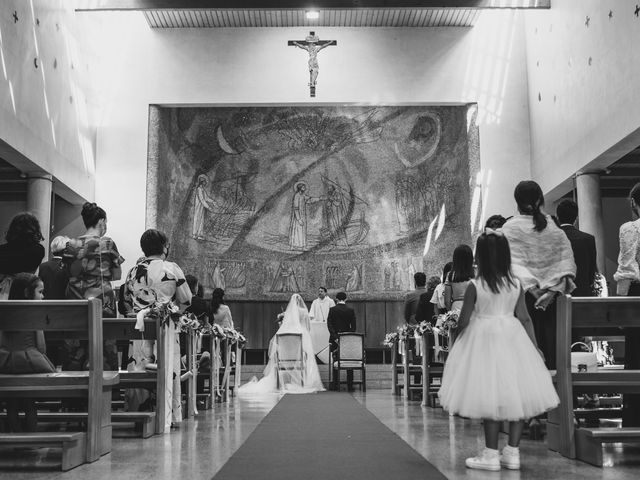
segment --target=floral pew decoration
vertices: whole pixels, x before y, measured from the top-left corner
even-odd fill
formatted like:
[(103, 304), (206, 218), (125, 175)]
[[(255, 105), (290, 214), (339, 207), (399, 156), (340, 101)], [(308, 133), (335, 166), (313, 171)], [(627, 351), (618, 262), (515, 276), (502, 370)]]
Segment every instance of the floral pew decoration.
[[(247, 341), (245, 336), (240, 332), (234, 329), (214, 324), (212, 325), (207, 323), (203, 328), (203, 333), (211, 334), (212, 340), (212, 361), (213, 365), (212, 372), (212, 390), (218, 398), (226, 400), (230, 386), (229, 381), (231, 374), (232, 368), (235, 367), (235, 387), (239, 386), (241, 375), (241, 350), (245, 347)], [(220, 381), (220, 371), (223, 367), (222, 362), (222, 356), (223, 352), (225, 357), (222, 381)], [(221, 347), (225, 345), (224, 349)]]
[[(181, 332), (186, 333), (188, 345), (186, 345), (187, 357), (185, 366), (187, 371), (180, 379), (188, 382), (187, 405), (189, 416), (197, 414), (195, 394), (195, 378), (197, 378), (197, 365), (195, 354), (202, 325), (196, 316), (189, 312), (181, 312), (179, 307), (173, 301), (157, 301), (146, 308), (137, 312), (135, 329), (141, 332), (142, 339), (144, 339), (144, 321), (151, 319), (156, 321), (160, 327), (156, 349), (156, 369), (160, 361), (163, 366), (164, 378), (164, 384), (168, 385), (173, 382), (174, 370), (180, 366), (180, 361), (177, 366), (173, 362), (179, 344), (176, 340), (176, 335)], [(171, 411), (171, 399), (164, 399), (167, 403), (166, 410)], [(152, 364), (145, 367), (151, 368)], [(181, 372), (175, 372), (178, 376)]]
[(445, 363), (450, 347), (455, 339), (460, 311), (456, 309), (457, 310), (452, 310), (437, 316), (435, 325), (431, 329), (434, 334), (434, 360), (437, 362)]

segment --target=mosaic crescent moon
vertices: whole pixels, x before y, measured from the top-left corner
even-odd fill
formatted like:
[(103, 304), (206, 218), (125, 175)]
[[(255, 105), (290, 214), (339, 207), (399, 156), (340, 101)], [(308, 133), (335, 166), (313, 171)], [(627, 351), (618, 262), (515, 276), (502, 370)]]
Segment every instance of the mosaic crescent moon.
[(237, 155), (240, 153), (234, 149), (228, 142), (224, 136), (222, 131), (222, 127), (218, 126), (216, 133), (218, 142), (222, 150), (229, 154), (233, 155)]

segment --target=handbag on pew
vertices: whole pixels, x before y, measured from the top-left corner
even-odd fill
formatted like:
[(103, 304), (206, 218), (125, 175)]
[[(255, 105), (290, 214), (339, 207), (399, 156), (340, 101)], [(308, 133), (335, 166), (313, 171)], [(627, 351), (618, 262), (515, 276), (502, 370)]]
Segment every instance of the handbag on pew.
[(596, 352), (593, 352), (589, 346), (582, 342), (576, 342), (571, 345), (572, 350), (576, 346), (580, 345), (587, 349), (587, 351), (571, 351), (571, 372), (593, 372), (597, 371), (598, 364)]

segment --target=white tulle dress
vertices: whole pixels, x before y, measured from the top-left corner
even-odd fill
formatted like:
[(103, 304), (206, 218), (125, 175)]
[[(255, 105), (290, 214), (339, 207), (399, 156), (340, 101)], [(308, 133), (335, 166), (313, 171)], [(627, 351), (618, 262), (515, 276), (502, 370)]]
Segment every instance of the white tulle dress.
[(456, 341), (451, 349), (445, 365), (439, 397), (442, 407), (451, 413), (470, 418), (514, 421), (533, 417), (556, 407), (560, 402), (552, 383), (551, 377), (540, 355), (520, 322), (514, 315), (515, 308), (520, 292), (520, 285), (516, 281), (517, 287), (504, 288), (499, 294), (493, 293), (482, 280), (472, 280), (477, 293), (475, 306), (468, 326)]
[[(239, 387), (238, 391), (239, 395), (249, 395), (273, 393), (312, 393), (325, 390), (320, 375), (316, 361), (309, 328), (309, 315), (304, 301), (300, 295), (294, 293), (284, 313), (282, 324), (270, 342), (269, 349), (269, 360), (261, 379), (254, 377), (247, 383)], [(276, 365), (277, 361), (276, 353), (277, 347), (276, 336), (282, 333), (302, 333), (302, 344), (305, 368), (301, 371), (296, 369), (279, 370)]]

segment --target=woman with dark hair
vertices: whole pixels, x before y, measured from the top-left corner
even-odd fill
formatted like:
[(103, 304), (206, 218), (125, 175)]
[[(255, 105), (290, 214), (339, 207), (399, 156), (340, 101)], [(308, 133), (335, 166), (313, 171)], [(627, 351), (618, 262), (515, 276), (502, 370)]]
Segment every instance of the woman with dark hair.
[(215, 288), (212, 293), (211, 306), (211, 311), (213, 318), (213, 323), (217, 324), (225, 328), (234, 328), (231, 312), (229, 308), (224, 301), (224, 290), (220, 288)]
[[(124, 301), (129, 311), (138, 312), (152, 306), (157, 302), (164, 303), (172, 301), (182, 312), (190, 305), (192, 294), (182, 269), (175, 263), (166, 260), (169, 252), (169, 241), (164, 233), (154, 229), (148, 229), (141, 236), (140, 245), (144, 255), (128, 273), (124, 291)], [(167, 432), (171, 425), (180, 423), (182, 419), (180, 376), (180, 341), (173, 322), (169, 321), (167, 327), (167, 355), (170, 361), (165, 367), (167, 389), (165, 393), (167, 417), (163, 420)], [(153, 352), (153, 342), (145, 341), (133, 341), (130, 351), (135, 362), (135, 370), (144, 371), (146, 365), (152, 362)], [(148, 392), (136, 388), (135, 395), (127, 397), (129, 410), (135, 410), (148, 398)]]
[[(0, 332), (0, 373), (7, 374), (53, 373), (56, 369), (45, 354), (46, 350), (44, 332), (40, 331), (6, 331)], [(25, 414), (25, 431), (35, 432), (37, 424), (37, 412), (34, 400), (25, 398), (12, 398), (7, 400), (7, 420), (9, 431), (18, 432), (23, 430), (19, 418), (19, 410), (23, 410)], [(43, 300), (43, 282), (36, 275), (29, 273), (18, 273), (12, 281), (8, 300)]]
[(470, 281), (474, 276), (473, 263), (473, 253), (469, 245), (461, 244), (454, 249), (453, 257), (452, 268), (445, 282), (444, 297), (445, 295), (445, 305), (448, 310), (459, 310), (461, 309), (465, 291)]
[(499, 214), (495, 214), (495, 215), (490, 216), (487, 220), (485, 224), (485, 228), (489, 228), (494, 229), (501, 228), (507, 220), (503, 216)]
[[(113, 318), (117, 316), (117, 300), (115, 292), (112, 288), (111, 281), (119, 280), (121, 276), (121, 265), (124, 260), (120, 255), (114, 241), (105, 235), (107, 230), (107, 219), (106, 212), (94, 203), (86, 202), (82, 208), (81, 214), (86, 230), (85, 234), (73, 239), (69, 240), (63, 254), (63, 260), (68, 267), (69, 279), (66, 291), (66, 299), (85, 299), (96, 298), (102, 301), (102, 316), (106, 318)], [(78, 343), (73, 341), (65, 341), (66, 358), (63, 362), (63, 369), (78, 370), (84, 368), (86, 353)], [(116, 340), (104, 339), (105, 370), (118, 370)]]
[[(618, 266), (613, 278), (617, 283), (617, 294), (621, 296), (640, 296), (640, 183), (638, 183), (630, 190), (629, 201), (633, 220), (621, 225), (619, 231), (619, 247)], [(625, 369), (640, 369), (640, 332), (633, 328), (626, 328), (625, 333)], [(624, 397), (622, 417), (623, 427), (640, 427), (640, 394), (625, 394)]]
[(117, 312), (116, 303), (116, 296), (111, 285), (111, 281), (119, 280), (121, 276), (121, 264), (125, 261), (120, 255), (114, 241), (110, 238), (105, 236), (107, 229), (107, 219), (106, 212), (94, 203), (87, 202), (83, 206), (81, 214), (86, 230), (85, 234), (69, 241), (63, 255), (64, 260), (69, 266), (70, 277), (67, 292), (67, 299), (78, 299), (97, 298), (102, 301), (103, 309), (103, 317), (115, 317)]
[(45, 249), (40, 243), (43, 239), (38, 220), (32, 213), (18, 213), (11, 221), (5, 237), (6, 243), (0, 245), (0, 300), (8, 297), (11, 283), (13, 276), (20, 272), (34, 273), (37, 269), (45, 255)]
[(528, 311), (532, 319), (538, 344), (545, 356), (548, 369), (556, 369), (555, 295), (569, 293), (575, 288), (574, 281), (576, 268), (570, 243), (566, 235), (542, 210), (544, 198), (541, 188), (535, 181), (522, 181), (516, 187), (514, 194), (519, 213), (507, 221), (501, 229), (510, 244), (513, 272), (526, 292), (525, 299)]

